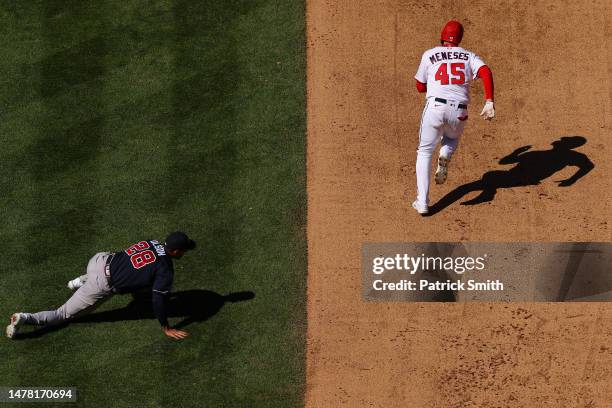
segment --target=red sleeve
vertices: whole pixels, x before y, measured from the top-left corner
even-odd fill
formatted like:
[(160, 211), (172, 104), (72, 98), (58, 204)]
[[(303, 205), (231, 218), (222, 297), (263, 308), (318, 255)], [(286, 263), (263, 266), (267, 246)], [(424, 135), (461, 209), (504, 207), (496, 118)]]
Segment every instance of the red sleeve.
[(426, 84), (421, 82), (417, 80), (416, 81), (416, 87), (419, 93), (425, 93), (427, 90), (427, 86)]
[(479, 69), (477, 73), (477, 77), (482, 78), (485, 92), (486, 99), (494, 100), (494, 86), (492, 72), (488, 66), (484, 65)]

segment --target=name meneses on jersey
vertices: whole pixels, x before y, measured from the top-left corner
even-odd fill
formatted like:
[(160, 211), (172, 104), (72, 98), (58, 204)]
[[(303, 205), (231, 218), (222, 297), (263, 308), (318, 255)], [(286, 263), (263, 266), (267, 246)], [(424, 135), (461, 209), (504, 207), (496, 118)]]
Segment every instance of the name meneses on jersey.
[(429, 59), (432, 64), (445, 60), (450, 60), (452, 59), (469, 61), (469, 54), (461, 52), (438, 52), (429, 57)]

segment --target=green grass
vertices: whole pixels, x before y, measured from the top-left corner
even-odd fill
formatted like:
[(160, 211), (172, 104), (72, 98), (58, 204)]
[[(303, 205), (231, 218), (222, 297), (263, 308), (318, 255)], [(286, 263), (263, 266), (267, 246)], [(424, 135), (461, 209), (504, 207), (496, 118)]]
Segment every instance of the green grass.
[[(12, 312), (47, 310), (61, 305), (70, 295), (64, 283), (83, 272), (89, 258), (97, 251), (121, 249), (144, 237), (163, 239), (170, 230), (183, 229), (198, 241), (198, 249), (176, 263), (175, 291), (201, 289), (223, 294), (250, 290), (257, 296), (249, 301), (226, 304), (208, 319), (188, 325), (189, 339), (176, 343), (164, 337), (154, 319), (78, 324), (35, 338), (16, 341), (0, 340), (0, 386), (78, 386), (79, 406), (102, 407), (293, 407), (303, 405), (304, 379), (306, 242), (305, 235), (305, 59), (303, 1), (260, 0), (188, 1), (52, 1), (0, 2), (0, 90), (0, 202), (2, 238), (0, 316), (8, 317)], [(106, 311), (124, 307), (132, 298), (117, 295), (99, 310)]]

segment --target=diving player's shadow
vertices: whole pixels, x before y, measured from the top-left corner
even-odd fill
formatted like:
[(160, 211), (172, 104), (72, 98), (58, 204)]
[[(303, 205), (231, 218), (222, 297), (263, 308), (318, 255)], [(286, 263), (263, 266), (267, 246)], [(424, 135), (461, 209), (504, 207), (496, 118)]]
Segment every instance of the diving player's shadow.
[[(193, 323), (205, 321), (215, 315), (227, 303), (233, 303), (250, 300), (255, 297), (255, 293), (250, 291), (238, 292), (222, 295), (212, 291), (197, 289), (173, 292), (167, 302), (168, 317), (180, 317), (184, 318), (173, 328), (183, 328)], [(151, 291), (149, 290), (132, 294), (132, 300), (123, 308), (100, 312), (95, 312), (77, 317), (68, 322), (57, 325), (39, 328), (29, 332), (20, 333), (18, 339), (37, 338), (49, 333), (57, 331), (65, 327), (69, 324), (80, 323), (97, 323), (133, 320), (156, 319), (152, 308)]]
[[(196, 289), (175, 292), (171, 294), (167, 302), (168, 317), (179, 317), (184, 318), (172, 327), (176, 328), (183, 328), (193, 323), (205, 321), (215, 315), (227, 303), (233, 303), (250, 300), (255, 297), (255, 293), (250, 291), (238, 292), (222, 295), (212, 291)], [(72, 323), (92, 323), (150, 319), (156, 319), (153, 311), (150, 291), (133, 294), (133, 300), (123, 308), (89, 314), (75, 319)]]
[(470, 193), (480, 191), (479, 195), (472, 199), (462, 202), (461, 205), (474, 205), (492, 201), (500, 188), (509, 188), (536, 185), (568, 166), (573, 166), (578, 168), (575, 174), (564, 180), (557, 180), (559, 187), (569, 187), (592, 170), (595, 166), (585, 154), (572, 150), (585, 144), (587, 140), (581, 136), (566, 136), (552, 142), (552, 149), (539, 151), (528, 151), (532, 146), (524, 146), (519, 148), (499, 161), (501, 165), (516, 164), (513, 168), (506, 170), (496, 170), (485, 173), (480, 180), (475, 181), (459, 186), (450, 192), (430, 207), (429, 216), (433, 215), (443, 210)]

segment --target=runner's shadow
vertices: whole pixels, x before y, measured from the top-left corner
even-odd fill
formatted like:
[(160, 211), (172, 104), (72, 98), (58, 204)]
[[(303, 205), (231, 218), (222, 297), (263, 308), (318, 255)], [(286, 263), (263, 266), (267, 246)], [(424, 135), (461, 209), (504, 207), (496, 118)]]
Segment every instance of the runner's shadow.
[(564, 180), (555, 180), (560, 187), (569, 187), (592, 170), (595, 166), (585, 154), (572, 150), (585, 144), (587, 140), (581, 136), (566, 136), (554, 141), (550, 150), (534, 151), (528, 151), (532, 146), (524, 146), (519, 148), (499, 161), (500, 165), (516, 164), (513, 168), (506, 170), (496, 170), (485, 173), (480, 180), (461, 185), (450, 192), (430, 207), (429, 216), (436, 214), (472, 192), (480, 191), (479, 195), (472, 199), (462, 202), (461, 205), (474, 205), (492, 201), (500, 188), (509, 188), (536, 185), (568, 166), (578, 167), (575, 174)]
[[(207, 320), (216, 314), (227, 303), (233, 303), (250, 300), (255, 297), (255, 293), (250, 291), (238, 292), (222, 295), (212, 291), (196, 289), (176, 292), (171, 294), (167, 304), (169, 317), (179, 317), (184, 318), (177, 324), (173, 325), (174, 328), (183, 328), (191, 324)], [(123, 308), (89, 314), (73, 319), (70, 323), (96, 323), (135, 320), (155, 319), (152, 307), (151, 294), (149, 290), (133, 294), (132, 300)], [(18, 339), (36, 338), (66, 327), (68, 323), (64, 323), (59, 325), (40, 328), (30, 332), (25, 332), (18, 335)]]

